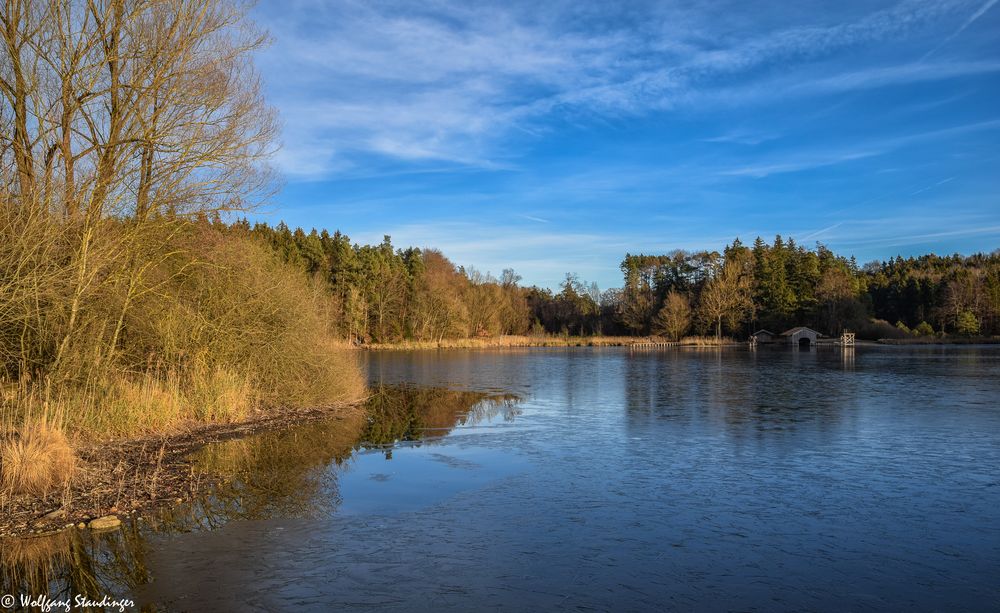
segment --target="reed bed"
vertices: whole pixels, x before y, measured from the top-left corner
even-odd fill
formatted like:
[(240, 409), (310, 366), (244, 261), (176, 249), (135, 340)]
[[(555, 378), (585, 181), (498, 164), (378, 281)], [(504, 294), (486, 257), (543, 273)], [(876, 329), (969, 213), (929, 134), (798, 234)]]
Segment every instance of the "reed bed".
[(542, 336), (503, 335), (494, 337), (442, 339), (438, 341), (404, 341), (393, 343), (378, 343), (361, 346), (369, 350), (417, 350), (440, 349), (458, 349), (462, 348), (475, 349), (529, 347), (603, 347), (648, 345), (652, 344), (676, 346), (720, 346), (740, 344), (730, 338), (721, 338), (698, 336), (685, 337), (678, 341), (671, 341), (663, 337), (609, 336)]

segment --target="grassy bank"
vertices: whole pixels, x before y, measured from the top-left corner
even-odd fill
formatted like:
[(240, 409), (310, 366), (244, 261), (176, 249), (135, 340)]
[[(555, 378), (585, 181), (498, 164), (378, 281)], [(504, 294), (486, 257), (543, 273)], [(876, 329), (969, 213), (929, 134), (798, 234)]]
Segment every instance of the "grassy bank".
[(712, 337), (685, 337), (675, 342), (662, 337), (650, 336), (641, 337), (631, 336), (542, 336), (502, 335), (488, 338), (466, 338), (442, 339), (438, 341), (404, 341), (393, 343), (378, 343), (363, 345), (364, 349), (375, 351), (422, 350), (435, 349), (458, 349), (462, 348), (477, 349), (531, 347), (606, 347), (658, 345), (665, 346), (726, 346), (743, 344), (728, 338), (716, 339)]
[(277, 411), (261, 411), (238, 423), (191, 423), (185, 430), (172, 433), (128, 437), (117, 440), (79, 441), (73, 452), (78, 466), (72, 479), (56, 495), (40, 496), (36, 495), (0, 496), (0, 545), (16, 541), (3, 538), (53, 533), (96, 518), (111, 515), (123, 518), (152, 511), (194, 498), (219, 475), (214, 473), (204, 474), (192, 468), (192, 454), (210, 443), (240, 439), (262, 431), (275, 430), (318, 419), (335, 419), (334, 424), (342, 424), (345, 433), (356, 432), (365, 422), (365, 412), (361, 402), (342, 402), (320, 407), (298, 409), (287, 407)]

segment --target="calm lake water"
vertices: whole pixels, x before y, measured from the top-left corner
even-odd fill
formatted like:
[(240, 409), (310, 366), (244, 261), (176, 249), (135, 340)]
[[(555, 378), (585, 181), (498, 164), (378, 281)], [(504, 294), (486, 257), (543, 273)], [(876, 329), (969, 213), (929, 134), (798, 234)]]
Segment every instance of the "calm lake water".
[(207, 448), (198, 454), (198, 466), (227, 477), (224, 483), (158, 519), (98, 537), (71, 532), (54, 540), (5, 550), (2, 589), (8, 592), (48, 581), (49, 589), (130, 595), (143, 605), (162, 610), (721, 610), (1000, 610), (1000, 347), (820, 349), (808, 351), (565, 349), (375, 353), (366, 356), (375, 393), (365, 416), (317, 422)]

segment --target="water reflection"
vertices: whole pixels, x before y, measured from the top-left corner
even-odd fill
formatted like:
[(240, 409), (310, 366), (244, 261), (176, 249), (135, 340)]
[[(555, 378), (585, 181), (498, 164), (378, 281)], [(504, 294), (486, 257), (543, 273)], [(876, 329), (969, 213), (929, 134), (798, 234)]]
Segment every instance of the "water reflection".
[(516, 395), (504, 393), (489, 395), (479, 392), (457, 391), (409, 386), (392, 386), (381, 385), (374, 387), (366, 407), (367, 420), (359, 438), (358, 448), (384, 447), (387, 457), (391, 457), (392, 446), (399, 441), (417, 442), (447, 435), (456, 426), (488, 421), (500, 416), (506, 421), (512, 421), (518, 413)]
[(491, 394), (443, 389), (380, 385), (373, 387), (364, 408), (343, 415), (244, 438), (212, 444), (193, 454), (195, 468), (205, 481), (200, 497), (149, 517), (144, 525), (131, 521), (120, 531), (101, 533), (72, 529), (51, 536), (0, 540), (0, 594), (46, 594), (55, 599), (73, 599), (78, 593), (98, 600), (105, 595), (123, 597), (137, 587), (151, 582), (146, 560), (149, 534), (215, 529), (236, 520), (264, 520), (274, 517), (313, 518), (334, 513), (342, 503), (337, 483), (352, 464), (352, 455), (375, 448), (388, 460), (397, 445), (418, 446), (436, 441), (457, 427), (474, 425), (499, 418), (511, 422), (518, 414), (517, 397), (510, 394)]
[(173, 529), (215, 528), (232, 520), (261, 520), (276, 516), (310, 518), (331, 514), (343, 503), (338, 484), (344, 469), (349, 469), (354, 454), (369, 449), (379, 449), (389, 461), (397, 445), (418, 446), (442, 437), (458, 426), (470, 425), (500, 417), (509, 421), (517, 415), (516, 396), (397, 385), (373, 386), (363, 410), (338, 419), (317, 421), (277, 431), (207, 446), (194, 455), (196, 469), (215, 480), (203, 496), (161, 518)]
[(644, 429), (652, 421), (668, 419), (690, 424), (698, 423), (715, 424), (731, 436), (740, 437), (753, 433), (779, 433), (788, 429), (829, 429), (851, 416), (862, 399), (857, 392), (857, 379), (853, 375), (853, 350), (848, 356), (838, 348), (780, 349), (764, 347), (751, 351), (731, 351), (709, 350), (700, 352), (698, 359), (678, 359), (675, 354), (664, 353), (635, 356), (622, 377), (629, 426)]
[[(133, 524), (115, 532), (95, 533), (71, 529), (57, 534), (21, 539), (0, 539), (0, 593), (15, 595), (48, 595), (51, 599), (72, 601), (79, 594), (98, 602), (105, 596), (121, 599), (129, 597), (131, 587), (148, 582), (150, 578), (146, 561), (148, 551), (144, 537), (137, 526)], [(21, 608), (18, 601), (13, 609)]]

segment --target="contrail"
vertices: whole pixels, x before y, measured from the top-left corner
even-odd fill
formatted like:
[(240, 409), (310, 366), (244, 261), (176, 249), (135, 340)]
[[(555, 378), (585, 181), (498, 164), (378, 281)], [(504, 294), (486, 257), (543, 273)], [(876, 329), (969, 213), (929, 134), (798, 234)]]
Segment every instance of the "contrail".
[(825, 228), (815, 231), (798, 240), (805, 241), (818, 236), (836, 228), (842, 225), (845, 222), (839, 222)]
[(909, 195), (916, 195), (927, 191), (936, 187), (944, 184), (954, 180), (957, 177), (950, 177), (945, 179), (931, 185), (924, 187), (913, 192)]
[(920, 60), (921, 63), (959, 35), (973, 23), (989, 10), (999, 0), (988, 0), (974, 13), (953, 33), (938, 45), (926, 53)]

